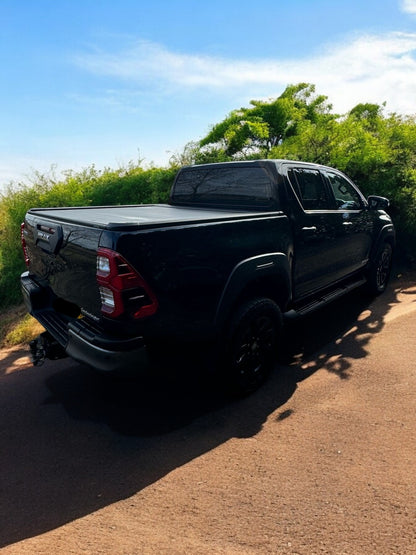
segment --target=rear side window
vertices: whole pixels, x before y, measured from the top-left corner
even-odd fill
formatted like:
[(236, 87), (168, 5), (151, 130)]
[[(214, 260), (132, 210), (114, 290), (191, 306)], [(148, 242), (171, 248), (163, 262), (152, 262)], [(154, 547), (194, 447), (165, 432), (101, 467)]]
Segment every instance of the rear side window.
[(296, 194), (304, 210), (327, 210), (331, 208), (331, 206), (327, 191), (322, 176), (318, 170), (302, 168), (294, 168), (288, 171), (289, 179)]
[(272, 189), (270, 177), (265, 169), (261, 167), (217, 167), (211, 168), (195, 166), (196, 167), (183, 170), (179, 173), (173, 189), (172, 198), (173, 203), (212, 205), (237, 206), (250, 208), (269, 207), (272, 201)]

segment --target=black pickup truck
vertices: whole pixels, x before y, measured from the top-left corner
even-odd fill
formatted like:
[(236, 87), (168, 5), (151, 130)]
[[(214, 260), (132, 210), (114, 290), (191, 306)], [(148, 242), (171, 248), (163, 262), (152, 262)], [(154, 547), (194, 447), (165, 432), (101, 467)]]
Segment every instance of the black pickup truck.
[(389, 200), (373, 195), (366, 200), (350, 179), (336, 169), (308, 163), (283, 160), (256, 160), (184, 167), (179, 171), (172, 188), (169, 205), (149, 205), (29, 209), (22, 227), (22, 245), (28, 269), (21, 277), (23, 296), (28, 310), (48, 331), (31, 345), (34, 363), (46, 356), (56, 356), (60, 349), (75, 359), (101, 370), (114, 371), (127, 367), (140, 367), (146, 355), (146, 347), (176, 342), (203, 342), (218, 353), (218, 366), (236, 390), (247, 393), (262, 382), (274, 360), (283, 316), (288, 313), (305, 314), (363, 284), (376, 295), (384, 290), (389, 276), (395, 241), (394, 227), (386, 210)]

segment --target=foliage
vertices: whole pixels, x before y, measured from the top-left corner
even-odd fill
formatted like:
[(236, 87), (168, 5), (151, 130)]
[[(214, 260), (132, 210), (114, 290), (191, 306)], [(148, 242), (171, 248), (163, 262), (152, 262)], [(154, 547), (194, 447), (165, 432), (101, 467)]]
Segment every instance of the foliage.
[(191, 141), (185, 145), (183, 152), (172, 156), (170, 162), (173, 167), (178, 168), (184, 166), (195, 164), (201, 164), (232, 161), (234, 159), (222, 149), (214, 145), (208, 145), (203, 147), (202, 148), (198, 142)]
[(167, 201), (169, 193), (177, 168), (173, 167), (169, 169), (153, 168), (146, 171), (140, 167), (132, 167), (121, 171), (107, 171), (95, 185), (90, 194), (90, 200), (89, 204), (94, 205), (147, 204), (163, 202)]
[(209, 145), (229, 156), (241, 155), (245, 156), (255, 153), (267, 158), (272, 148), (281, 143), (286, 139), (296, 135), (304, 122), (310, 122), (314, 124), (336, 118), (330, 113), (331, 107), (327, 102), (327, 97), (322, 95), (316, 96), (314, 85), (303, 83), (296, 85), (289, 85), (277, 99), (267, 101), (251, 100), (251, 108), (242, 108), (232, 111), (224, 120), (213, 127), (206, 137), (200, 141), (200, 146), (204, 147)]

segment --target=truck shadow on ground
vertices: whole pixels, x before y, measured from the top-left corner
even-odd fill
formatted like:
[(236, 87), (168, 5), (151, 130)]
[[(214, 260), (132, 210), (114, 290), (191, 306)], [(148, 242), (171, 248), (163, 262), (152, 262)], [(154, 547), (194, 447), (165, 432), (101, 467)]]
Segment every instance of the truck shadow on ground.
[(319, 370), (334, 372), (342, 379), (348, 379), (353, 371), (353, 362), (366, 356), (366, 347), (372, 336), (383, 328), (385, 315), (397, 301), (397, 282), (379, 299), (371, 304), (360, 292), (356, 292), (309, 317), (289, 325), (286, 332), (280, 365), (263, 388), (248, 398), (232, 400), (220, 393), (210, 380), (197, 378), (198, 359), (191, 361), (187, 372), (179, 377), (161, 377), (126, 378), (114, 380), (99, 376), (68, 359), (45, 365), (44, 369), (31, 369), (3, 376), (0, 393), (0, 438), (1, 444), (0, 467), (0, 547), (43, 533), (133, 495), (174, 470), (232, 438), (248, 438), (259, 432), (269, 415), (278, 410), (275, 425), (292, 414), (284, 406), (296, 390), (297, 383)]

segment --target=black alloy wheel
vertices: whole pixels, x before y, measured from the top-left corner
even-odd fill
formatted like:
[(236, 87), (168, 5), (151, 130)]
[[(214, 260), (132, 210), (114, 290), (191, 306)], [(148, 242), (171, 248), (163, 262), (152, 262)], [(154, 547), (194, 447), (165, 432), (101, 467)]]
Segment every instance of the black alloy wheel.
[(385, 241), (378, 251), (371, 269), (368, 276), (368, 288), (371, 294), (378, 295), (384, 292), (387, 286), (390, 276), (392, 266), (393, 254), (393, 250), (391, 244)]
[(385, 243), (384, 247), (379, 256), (379, 257), (376, 269), (376, 282), (377, 288), (380, 292), (384, 291), (388, 282), (390, 274), (392, 262), (392, 248), (389, 243)]
[(276, 359), (278, 338), (281, 325), (281, 314), (277, 305), (271, 299), (255, 299), (242, 305), (235, 317), (230, 327), (227, 362), (230, 385), (233, 392), (240, 395), (245, 395), (257, 389), (265, 380), (273, 366)]

